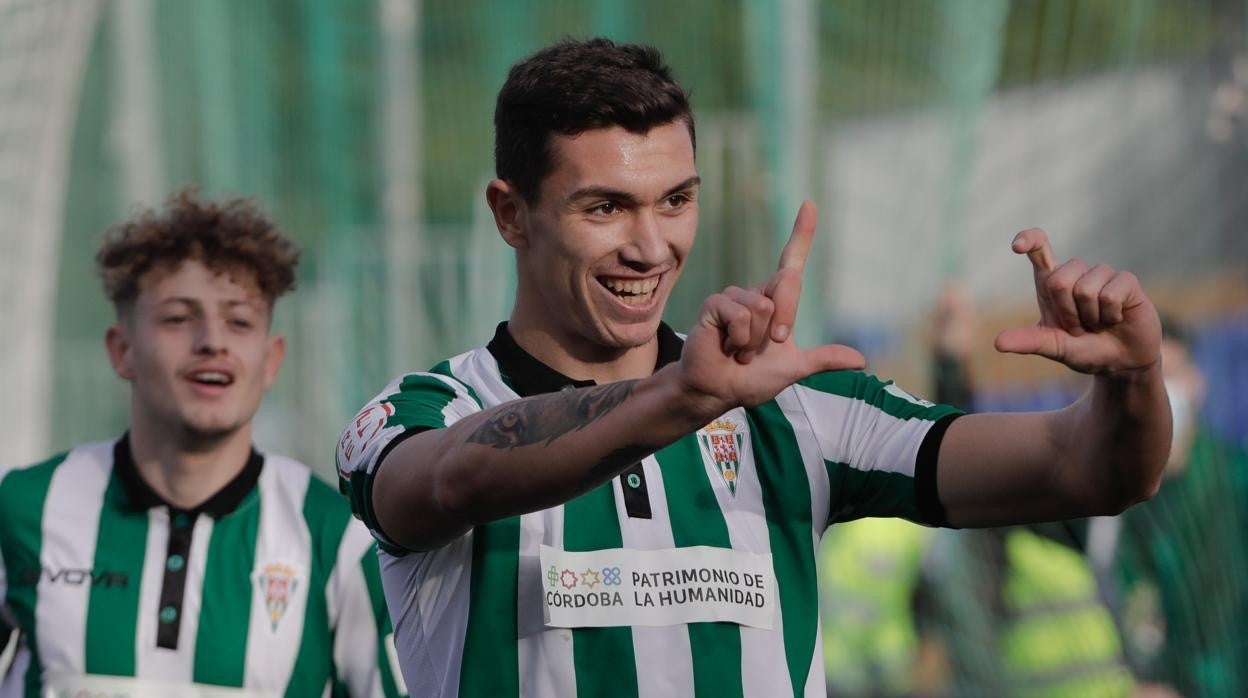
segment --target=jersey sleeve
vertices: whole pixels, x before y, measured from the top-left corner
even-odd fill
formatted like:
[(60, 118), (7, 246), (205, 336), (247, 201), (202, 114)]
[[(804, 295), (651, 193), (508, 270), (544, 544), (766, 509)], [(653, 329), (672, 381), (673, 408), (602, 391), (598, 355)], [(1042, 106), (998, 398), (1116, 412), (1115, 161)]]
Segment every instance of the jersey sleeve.
[(933, 403), (914, 396), (890, 382), (860, 372), (842, 371), (815, 374), (794, 386), (803, 410), (809, 419), (828, 474), (830, 496), (828, 524), (868, 517), (901, 517), (924, 525), (948, 526), (936, 489), (936, 464), (941, 440), (949, 424), (963, 413), (955, 407)]
[(402, 550), (386, 538), (375, 518), (371, 495), (373, 479), (377, 469), (387, 453), (404, 438), (423, 431), (447, 427), (464, 417), (479, 411), (482, 407), (470, 389), (452, 377), (430, 373), (412, 373), (397, 379), (358, 412), (346, 426), (338, 442), (336, 456), (340, 490), (349, 500), (353, 514), (360, 519), (387, 550), (401, 555)]
[(383, 592), (378, 561), (377, 547), (359, 521), (350, 521), (342, 541), (336, 565), (327, 589), (333, 615), (334, 635), (332, 653), (337, 675), (350, 698), (395, 698), (408, 695), (395, 653), (392, 625)]

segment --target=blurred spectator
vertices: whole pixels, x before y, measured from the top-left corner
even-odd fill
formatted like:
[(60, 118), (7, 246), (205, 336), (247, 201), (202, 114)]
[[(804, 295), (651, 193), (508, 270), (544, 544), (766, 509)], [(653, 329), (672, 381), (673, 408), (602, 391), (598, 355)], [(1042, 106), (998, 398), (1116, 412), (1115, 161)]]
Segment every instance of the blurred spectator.
[[(930, 695), (1125, 696), (1134, 692), (1134, 683), (1125, 661), (1121, 639), (1102, 586), (1083, 552), (1085, 534), (1065, 523), (968, 531), (939, 531), (927, 553), (916, 602), (926, 644), (938, 643), (947, 662), (948, 682), (943, 688), (928, 683)], [(972, 385), (968, 361), (975, 321), (974, 310), (967, 295), (959, 288), (949, 288), (939, 298), (930, 338), (937, 401), (966, 408), (972, 405)]]
[(829, 695), (887, 697), (913, 695), (918, 684), (919, 644), (912, 613), (911, 601), (918, 578), (923, 551), (934, 530), (900, 519), (863, 519), (833, 526), (825, 535), (819, 558), (820, 603), (825, 664)]
[(1154, 499), (1123, 514), (1123, 528), (1118, 546), (1119, 570), (1124, 587), (1125, 621), (1131, 656), (1142, 675), (1172, 686), (1185, 696), (1243, 696), (1248, 690), (1244, 667), (1248, 664), (1248, 635), (1241, 626), (1248, 613), (1245, 554), (1248, 549), (1245, 509), (1248, 504), (1248, 455), (1220, 439), (1199, 418), (1205, 392), (1205, 377), (1192, 358), (1187, 333), (1173, 319), (1163, 318), (1163, 365), (1174, 418), (1174, 443), (1162, 488)]

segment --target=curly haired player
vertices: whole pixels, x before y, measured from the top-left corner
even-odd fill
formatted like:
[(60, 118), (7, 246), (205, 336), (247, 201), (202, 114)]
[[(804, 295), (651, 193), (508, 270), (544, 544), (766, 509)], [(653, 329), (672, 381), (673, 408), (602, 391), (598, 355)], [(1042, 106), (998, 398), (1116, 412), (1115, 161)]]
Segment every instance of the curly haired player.
[(269, 219), (246, 200), (205, 201), (187, 189), (173, 196), (163, 210), (147, 212), (110, 230), (96, 260), (118, 320), (106, 333), (107, 352), (115, 373), (131, 385), (130, 429), (117, 440), (84, 444), (37, 465), (0, 474), (0, 598), (20, 627), (23, 645), (3, 685), (15, 695), (147, 695), (246, 696), (310, 695), (392, 696), (403, 690), (383, 648), (390, 628), (380, 591), (375, 546), (337, 494), (300, 463), (254, 449), (251, 422), (284, 357), (286, 343), (270, 327), (276, 299), (294, 288), (298, 252)]

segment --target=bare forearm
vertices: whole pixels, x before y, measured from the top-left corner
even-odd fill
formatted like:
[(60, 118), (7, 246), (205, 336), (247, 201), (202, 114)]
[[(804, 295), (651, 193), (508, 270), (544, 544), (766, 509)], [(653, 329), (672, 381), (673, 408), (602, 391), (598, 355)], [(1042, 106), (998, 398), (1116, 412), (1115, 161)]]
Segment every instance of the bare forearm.
[(404, 441), (387, 457), (374, 490), (374, 502), (382, 529), (399, 543), (411, 548), (427, 548), (442, 544), (476, 524), (550, 507), (571, 499), (603, 483), (637, 461), (694, 430), (716, 416), (715, 407), (689, 398), (667, 370), (642, 381), (627, 381), (543, 395), (507, 403), (463, 419), (447, 429), (420, 434)]
[(938, 467), (938, 492), (951, 524), (970, 527), (1028, 523), (1114, 513), (1155, 493), (1168, 453), (1170, 434), (1170, 411), (1159, 373), (1150, 374), (1151, 370), (1125, 376), (1096, 378), (1092, 390), (1060, 412), (968, 415), (951, 425), (942, 444)]
[(1094, 504), (1109, 509), (1093, 513), (1112, 513), (1151, 497), (1158, 488), (1167, 459), (1171, 442), (1171, 416), (1160, 367), (1156, 365), (1147, 369), (1110, 376), (1097, 376), (1091, 391), (1065, 412), (1058, 426), (1068, 432), (1074, 447), (1065, 455), (1075, 473), (1086, 473), (1087, 487), (1093, 494)]

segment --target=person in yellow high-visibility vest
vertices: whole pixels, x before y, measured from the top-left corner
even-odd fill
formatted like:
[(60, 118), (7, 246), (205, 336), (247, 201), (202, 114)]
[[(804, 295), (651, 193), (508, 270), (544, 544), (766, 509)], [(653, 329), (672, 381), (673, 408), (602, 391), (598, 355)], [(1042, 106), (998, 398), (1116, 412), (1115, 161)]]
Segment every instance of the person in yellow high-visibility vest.
[(825, 536), (820, 552), (820, 603), (826, 676), (830, 695), (877, 696), (908, 696), (915, 687), (914, 671), (919, 649), (913, 618), (911, 601), (918, 578), (924, 548), (934, 530), (899, 519), (863, 519), (836, 526)]
[[(1073, 525), (1062, 524), (941, 533), (931, 544), (923, 573), (924, 581), (919, 597), (925, 637), (930, 624), (948, 653), (952, 695), (1013, 695), (1040, 698), (1129, 696), (1138, 689), (1126, 663), (1119, 629), (1083, 548), (1084, 540)], [(933, 341), (937, 399), (970, 408), (972, 389), (967, 361), (974, 314), (965, 295), (954, 289), (945, 293), (935, 315)]]

